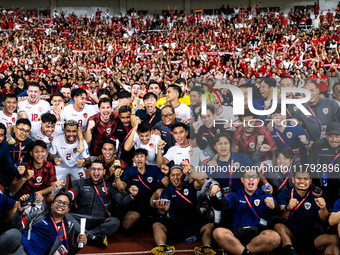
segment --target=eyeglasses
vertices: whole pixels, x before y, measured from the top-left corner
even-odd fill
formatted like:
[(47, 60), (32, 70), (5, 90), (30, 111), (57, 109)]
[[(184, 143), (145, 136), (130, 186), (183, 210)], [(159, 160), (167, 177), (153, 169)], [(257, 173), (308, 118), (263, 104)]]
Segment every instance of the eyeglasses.
[(256, 175), (244, 175), (244, 178), (248, 180), (252, 179), (256, 179), (259, 177)]
[(173, 114), (172, 112), (171, 114), (163, 115), (161, 115), (161, 118), (171, 118)]
[(57, 200), (56, 199), (55, 204), (60, 206), (67, 207), (69, 206), (69, 203), (65, 201)]
[(29, 134), (30, 130), (26, 130), (22, 128), (17, 128), (20, 132), (24, 133)]
[(90, 168), (91, 171), (95, 172), (96, 171), (101, 171), (105, 169), (100, 168)]

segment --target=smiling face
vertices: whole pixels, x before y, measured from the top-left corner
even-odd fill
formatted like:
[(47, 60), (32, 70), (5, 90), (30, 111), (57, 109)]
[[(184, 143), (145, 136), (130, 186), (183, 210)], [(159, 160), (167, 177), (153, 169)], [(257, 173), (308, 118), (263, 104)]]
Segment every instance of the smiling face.
[(67, 143), (74, 143), (76, 141), (77, 137), (77, 133), (78, 129), (76, 125), (73, 126), (67, 125), (64, 130), (65, 136)]
[(120, 120), (125, 128), (129, 128), (131, 124), (131, 112), (123, 112), (125, 113), (120, 113), (119, 116)]
[(3, 102), (3, 106), (6, 108), (4, 109), (6, 113), (11, 114), (17, 109), (18, 102), (17, 102), (16, 98), (8, 98)]
[(151, 136), (151, 131), (148, 131), (143, 133), (139, 132), (138, 131), (138, 135), (140, 140), (143, 145), (147, 145), (149, 143)]
[(102, 102), (99, 108), (100, 116), (102, 120), (102, 121), (107, 122), (109, 121), (111, 112), (112, 112), (112, 108), (109, 102), (104, 102), (103, 104)]
[(113, 144), (107, 143), (105, 143), (102, 148), (102, 154), (103, 154), (105, 159), (108, 160), (113, 158), (116, 151), (115, 146), (114, 148)]
[(176, 142), (181, 146), (181, 145), (185, 145), (187, 143), (187, 139), (188, 131), (186, 130), (182, 127), (177, 127), (173, 129), (173, 135)]
[(216, 115), (212, 113), (209, 109), (207, 109), (206, 114), (206, 115), (201, 114), (201, 119), (204, 125), (208, 128), (212, 128), (214, 123), (215, 118), (216, 120)]
[(311, 83), (307, 83), (304, 87), (306, 89), (311, 93), (311, 97), (308, 103), (312, 104), (317, 102), (319, 97), (319, 90), (315, 85)]
[(172, 185), (176, 188), (178, 188), (182, 186), (184, 181), (185, 176), (181, 170), (179, 169), (173, 169), (172, 171), (171, 169), (170, 177), (170, 181)]
[(145, 108), (148, 113), (154, 113), (156, 110), (156, 106), (157, 100), (152, 96), (151, 95), (148, 99), (144, 100), (144, 104)]
[(87, 97), (85, 93), (84, 93), (79, 96), (75, 96), (74, 99), (74, 103), (76, 107), (77, 105), (77, 108), (82, 109), (84, 108), (87, 100)]
[(151, 92), (158, 96), (159, 96), (160, 92), (161, 92), (160, 88), (158, 84), (151, 84), (149, 87), (149, 92)]
[(43, 162), (47, 154), (47, 150), (44, 148), (40, 146), (35, 146), (31, 152), (30, 153), (33, 159), (33, 161), (37, 163), (38, 164), (44, 163)]
[(279, 127), (284, 126), (282, 125), (286, 123), (283, 121), (286, 120), (287, 116), (285, 115), (280, 114), (282, 113), (273, 113), (272, 116), (273, 121), (275, 125)]
[(161, 118), (164, 124), (168, 126), (173, 125), (175, 123), (176, 115), (172, 112), (171, 108), (167, 107), (164, 107), (161, 111)]
[(51, 137), (53, 133), (55, 130), (55, 125), (57, 124), (49, 122), (44, 122), (46, 123), (41, 123), (41, 125), (42, 133), (46, 135), (47, 137)]
[(340, 135), (336, 134), (331, 134), (327, 135), (326, 133), (326, 138), (328, 142), (332, 148), (338, 150), (340, 147)]
[(28, 97), (29, 101), (29, 102), (34, 103), (38, 101), (39, 99), (39, 97), (41, 93), (40, 88), (35, 86), (29, 86), (27, 92)]
[(266, 99), (269, 99), (270, 96), (273, 88), (271, 87), (263, 81), (260, 83), (260, 87), (259, 90), (261, 94), (262, 97)]
[(69, 204), (70, 202), (69, 198), (67, 196), (63, 195), (59, 195), (51, 205), (51, 214), (58, 217), (63, 216), (67, 213), (69, 212), (70, 208)]
[(99, 163), (92, 163), (90, 170), (90, 176), (93, 183), (100, 183), (98, 182), (102, 181), (104, 174), (105, 176), (106, 171), (103, 166), (103, 164)]
[(250, 170), (250, 171), (245, 172), (244, 176), (242, 177), (241, 178), (241, 182), (243, 183), (245, 191), (248, 193), (252, 193), (251, 194), (255, 192), (258, 186), (259, 181), (260, 179), (258, 173), (255, 171)]
[(19, 142), (23, 142), (24, 141), (28, 138), (30, 130), (31, 129), (30, 126), (24, 124), (20, 124), (14, 128), (15, 136), (15, 137)]
[(294, 178), (292, 178), (292, 182), (294, 183), (295, 187), (296, 190), (305, 191), (307, 191), (312, 182), (312, 179), (310, 177), (308, 172), (297, 172)]
[(290, 165), (293, 163), (293, 159), (288, 158), (286, 157), (281, 153), (279, 153), (277, 157), (276, 162), (277, 166), (279, 166), (282, 172), (285, 172), (289, 170), (290, 169)]
[(250, 135), (254, 130), (254, 126), (255, 124), (253, 116), (246, 116), (244, 117), (241, 118), (242, 123), (244, 120), (245, 124), (243, 127), (242, 125), (242, 128), (243, 132), (247, 135)]
[(65, 103), (68, 103), (70, 101), (71, 97), (71, 90), (68, 88), (61, 88), (60, 91), (63, 95), (65, 100)]
[(64, 99), (60, 96), (54, 96), (52, 100), (51, 101), (52, 105), (55, 107), (61, 105), (59, 104), (64, 104)]

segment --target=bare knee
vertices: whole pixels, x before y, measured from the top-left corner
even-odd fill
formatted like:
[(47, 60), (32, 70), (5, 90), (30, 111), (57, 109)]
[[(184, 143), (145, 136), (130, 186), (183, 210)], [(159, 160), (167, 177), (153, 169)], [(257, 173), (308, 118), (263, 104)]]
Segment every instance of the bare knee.
[(213, 238), (218, 242), (223, 240), (230, 239), (228, 238), (233, 236), (233, 235), (231, 231), (225, 228), (216, 228), (213, 232)]
[(281, 242), (281, 238), (279, 234), (277, 232), (270, 230), (266, 230), (260, 233), (263, 237), (264, 243), (265, 241), (268, 246), (275, 248), (279, 246)]
[(158, 222), (154, 223), (152, 227), (154, 232), (157, 231), (161, 230), (165, 232), (167, 232), (167, 231), (166, 227), (162, 224)]

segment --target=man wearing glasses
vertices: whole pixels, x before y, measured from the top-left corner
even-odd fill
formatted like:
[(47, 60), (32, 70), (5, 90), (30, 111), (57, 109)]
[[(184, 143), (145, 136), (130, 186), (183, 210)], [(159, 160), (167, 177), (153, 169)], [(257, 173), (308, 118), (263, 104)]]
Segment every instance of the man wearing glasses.
[[(14, 216), (12, 223), (12, 227), (15, 228), (7, 241), (10, 243), (17, 243), (16, 247), (11, 251), (1, 250), (6, 254), (75, 254), (80, 250), (78, 247), (78, 243), (82, 243), (86, 246), (87, 240), (86, 234), (80, 234), (80, 227), (78, 222), (68, 213), (70, 209), (70, 199), (67, 194), (60, 192), (55, 196), (51, 205), (51, 210), (44, 210), (43, 212), (37, 213), (23, 217), (24, 210), (28, 208), (31, 204), (24, 206), (18, 203), (18, 208)], [(26, 201), (29, 195), (24, 195), (20, 198), (20, 202)]]
[[(29, 155), (29, 148), (31, 143), (33, 142), (32, 139), (28, 138), (31, 128), (31, 124), (29, 120), (27, 119), (20, 119), (16, 122), (16, 126), (12, 126), (8, 127), (7, 137), (7, 141), (10, 146), (10, 154), (15, 165), (17, 166), (22, 163), (28, 161)], [(12, 127), (14, 128), (14, 132), (12, 132)]]
[[(173, 129), (174, 125), (181, 122), (180, 118), (176, 118), (175, 111), (173, 107), (169, 105), (167, 105), (162, 108), (161, 113), (161, 121), (160, 121), (154, 126), (154, 130), (159, 130), (161, 134), (161, 138), (166, 142), (166, 144), (164, 148), (166, 154), (167, 150), (176, 144), (176, 141), (173, 134)], [(187, 138), (189, 139), (190, 135), (190, 124), (186, 124), (188, 132), (188, 134)]]
[(120, 225), (120, 221), (116, 217), (112, 217), (110, 210), (110, 203), (117, 203), (121, 205), (126, 205), (133, 200), (138, 193), (138, 188), (133, 185), (129, 188), (130, 195), (124, 196), (114, 187), (109, 183), (106, 182), (103, 178), (106, 172), (102, 162), (96, 159), (91, 165), (90, 172), (90, 179), (82, 179), (75, 183), (73, 188), (67, 192), (72, 195), (72, 200), (77, 200), (77, 208), (74, 217), (80, 221), (81, 218), (86, 218), (86, 223), (87, 237), (90, 244), (95, 246), (104, 247), (108, 247), (107, 237), (117, 231)]
[[(260, 253), (268, 253), (278, 247), (281, 241), (279, 234), (272, 230), (267, 229), (272, 216), (279, 214), (279, 207), (272, 195), (264, 193), (258, 186), (260, 179), (259, 174), (251, 168), (246, 168), (241, 178), (244, 188), (232, 193), (220, 200), (217, 199), (216, 195), (221, 189), (217, 186), (213, 186), (210, 192), (211, 200), (215, 209), (220, 210), (233, 210), (234, 219), (232, 231), (226, 228), (220, 227), (214, 230), (213, 236), (220, 247), (230, 254), (235, 254), (250, 255)], [(226, 214), (222, 213), (222, 218), (221, 222), (225, 222), (223, 218)]]
[(304, 252), (320, 251), (324, 250), (324, 254), (339, 254), (339, 240), (337, 235), (331, 234), (323, 234), (319, 227), (320, 219), (323, 223), (328, 221), (329, 215), (324, 198), (320, 197), (315, 197), (310, 189), (310, 186), (312, 182), (309, 172), (303, 170), (303, 172), (296, 172), (292, 180), (294, 184), (294, 188), (282, 191), (277, 198), (281, 211), (280, 218), (284, 219), (283, 223), (276, 224), (274, 228), (280, 235), (282, 240), (281, 244), (285, 254), (292, 255), (296, 255), (295, 248), (299, 251)]

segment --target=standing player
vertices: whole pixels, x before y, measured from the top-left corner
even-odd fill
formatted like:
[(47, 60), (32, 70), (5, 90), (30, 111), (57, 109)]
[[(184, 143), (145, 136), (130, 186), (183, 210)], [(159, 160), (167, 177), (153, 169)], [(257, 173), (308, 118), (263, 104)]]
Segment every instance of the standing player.
[[(84, 167), (90, 165), (90, 155), (88, 151), (87, 143), (84, 142), (85, 149), (84, 152), (80, 153), (76, 150), (79, 145), (79, 141), (77, 137), (78, 129), (78, 123), (74, 120), (67, 120), (64, 125), (64, 135), (59, 136), (53, 140), (49, 154), (48, 160), (54, 163), (55, 165), (57, 180), (63, 180), (63, 183), (66, 183), (66, 177), (69, 173), (72, 177), (72, 182), (81, 179), (85, 179), (86, 175), (85, 172)], [(58, 158), (54, 155), (58, 154)]]
[(58, 92), (54, 93), (51, 99), (52, 108), (51, 111), (52, 114), (56, 115), (57, 119), (57, 121), (56, 126), (57, 130), (63, 130), (64, 122), (63, 114), (64, 106), (64, 97), (62, 93)]
[(176, 117), (180, 118), (184, 118), (188, 120), (190, 120), (192, 116), (191, 117), (191, 112), (190, 108), (186, 105), (180, 102), (179, 101), (180, 98), (182, 94), (182, 91), (180, 87), (176, 85), (169, 85), (167, 90), (166, 93), (167, 102), (172, 106), (174, 107), (176, 113)]
[(91, 157), (96, 157), (100, 155), (102, 146), (104, 141), (110, 138), (115, 130), (117, 125), (118, 114), (112, 112), (112, 101), (108, 98), (101, 98), (98, 104), (99, 109), (99, 113), (94, 115), (89, 118), (88, 123), (87, 129), (85, 134), (85, 138), (86, 142), (90, 144), (90, 151)]
[(30, 83), (27, 91), (28, 97), (28, 99), (24, 101), (18, 103), (18, 110), (19, 118), (26, 118), (30, 120), (32, 122), (38, 120), (42, 114), (49, 111), (50, 109), (50, 104), (44, 100), (40, 100), (39, 97), (41, 93), (41, 90), (39, 85), (35, 83)]
[(85, 132), (88, 120), (93, 114), (95, 114), (91, 108), (87, 104), (86, 106), (87, 96), (85, 89), (79, 88), (72, 91), (72, 97), (74, 101), (74, 103), (75, 104), (66, 106), (64, 110), (64, 118), (66, 121), (69, 120), (76, 120), (78, 123), (78, 127), (82, 130), (83, 134)]
[(18, 118), (18, 114), (14, 112), (17, 110), (18, 103), (18, 99), (16, 95), (12, 94), (6, 94), (4, 97), (4, 99), (3, 104), (4, 108), (1, 112), (0, 110), (0, 122), (4, 124), (6, 127), (9, 126), (15, 125), (16, 122)]

